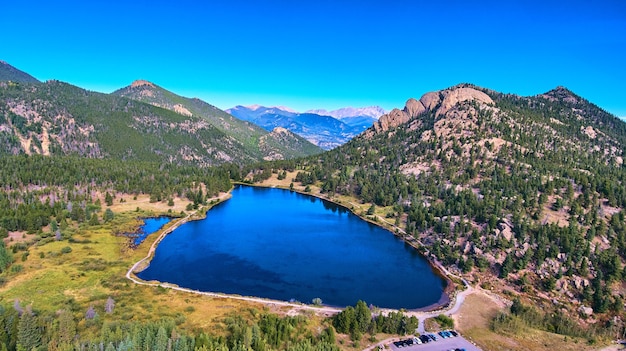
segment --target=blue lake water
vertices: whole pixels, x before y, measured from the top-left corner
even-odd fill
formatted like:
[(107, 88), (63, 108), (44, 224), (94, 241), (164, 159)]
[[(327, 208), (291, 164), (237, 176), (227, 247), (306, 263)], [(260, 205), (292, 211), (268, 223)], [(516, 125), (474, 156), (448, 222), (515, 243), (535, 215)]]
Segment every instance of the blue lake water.
[(133, 244), (136, 246), (140, 244), (144, 241), (146, 237), (161, 229), (164, 225), (170, 222), (173, 219), (169, 217), (157, 217), (155, 218), (150, 218), (144, 219), (144, 224), (139, 228), (138, 232), (132, 235)]
[(313, 298), (321, 298), (324, 304), (344, 307), (362, 300), (379, 307), (415, 309), (437, 304), (444, 296), (445, 281), (433, 271), (424, 257), (388, 231), (362, 220), (344, 208), (323, 200), (286, 190), (238, 186), (232, 191), (232, 198), (216, 206), (207, 213), (206, 219), (186, 223), (164, 238), (158, 247), (149, 267), (137, 275), (143, 279), (174, 283), (180, 286), (198, 290), (310, 303)]

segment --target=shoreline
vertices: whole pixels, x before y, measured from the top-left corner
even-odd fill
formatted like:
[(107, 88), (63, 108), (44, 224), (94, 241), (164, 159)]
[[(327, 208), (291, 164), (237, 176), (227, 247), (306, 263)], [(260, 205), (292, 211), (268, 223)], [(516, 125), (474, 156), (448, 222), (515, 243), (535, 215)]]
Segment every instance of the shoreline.
[[(406, 235), (406, 232), (401, 228), (393, 226), (382, 219), (376, 222), (370, 218), (361, 215), (357, 213), (351, 208), (347, 207), (345, 204), (319, 194), (315, 194), (296, 189), (292, 189), (277, 185), (269, 185), (251, 184), (243, 182), (233, 182), (234, 185), (240, 185), (264, 188), (274, 188), (296, 192), (298, 194), (311, 196), (330, 203), (343, 208), (361, 219), (386, 230), (396, 237), (400, 238), (404, 243), (409, 245), (428, 261), (429, 265), (435, 274), (444, 280), (446, 284), (441, 297), (436, 303), (415, 309), (411, 309), (406, 311), (419, 312), (429, 312), (443, 310), (454, 304), (454, 297), (457, 291), (457, 284), (449, 277), (454, 275), (447, 271), (443, 265), (434, 258), (421, 252), (419, 248), (424, 246), (416, 239), (411, 237), (412, 240), (407, 240), (401, 233)], [(460, 279), (464, 282), (463, 286), (467, 289), (460, 290), (459, 292), (467, 290), (468, 284), (460, 277), (454, 277)], [(350, 201), (349, 204), (354, 205)], [(381, 218), (377, 214), (376, 217)]]
[[(332, 199), (294, 189), (285, 188), (280, 186), (271, 186), (238, 182), (233, 182), (233, 188), (223, 195), (218, 196), (219, 202), (211, 205), (200, 215), (195, 217), (201, 209), (191, 212), (187, 216), (173, 219), (170, 223), (175, 222), (169, 227), (164, 229), (150, 247), (146, 256), (135, 263), (126, 273), (126, 278), (139, 285), (156, 286), (191, 293), (220, 298), (228, 298), (260, 303), (272, 306), (286, 306), (298, 309), (311, 310), (318, 313), (333, 314), (341, 312), (345, 307), (341, 308), (336, 306), (322, 305), (318, 306), (301, 303), (295, 303), (267, 298), (246, 296), (201, 291), (182, 287), (170, 283), (155, 281), (145, 281), (135, 276), (149, 266), (158, 245), (164, 238), (180, 226), (190, 221), (204, 219), (212, 207), (231, 198), (231, 193), (235, 186), (247, 186), (263, 188), (274, 188), (296, 192), (303, 195), (307, 195), (340, 206), (361, 219), (388, 231), (393, 235), (401, 239), (407, 244), (411, 245), (415, 250), (427, 260), (434, 273), (445, 281), (446, 285), (439, 300), (432, 304), (415, 309), (405, 310), (410, 315), (433, 315), (425, 318), (429, 318), (453, 309), (457, 306), (457, 294), (456, 283), (450, 278), (451, 274), (437, 261), (419, 251), (415, 243), (421, 244), (416, 240), (407, 240), (399, 233), (407, 233), (400, 228), (394, 227), (390, 228), (378, 222), (362, 216), (343, 204)], [(468, 292), (470, 287), (464, 279), (463, 281), (466, 288), (458, 292)], [(400, 311), (400, 309), (380, 308), (384, 312)], [(390, 225), (383, 220), (384, 224)]]

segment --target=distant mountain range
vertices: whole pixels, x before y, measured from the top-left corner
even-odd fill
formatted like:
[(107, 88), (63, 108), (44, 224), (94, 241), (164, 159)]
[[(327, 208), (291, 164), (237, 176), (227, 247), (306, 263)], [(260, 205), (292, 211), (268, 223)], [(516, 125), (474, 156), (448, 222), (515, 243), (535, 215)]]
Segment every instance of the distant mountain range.
[(0, 154), (13, 154), (76, 155), (98, 158), (111, 157), (121, 159), (151, 161), (208, 166), (231, 162), (239, 164), (304, 156), (322, 152), (322, 150), (301, 137), (282, 128), (268, 131), (248, 122), (242, 121), (201, 100), (182, 97), (146, 81), (137, 81), (127, 87), (110, 94), (91, 92), (75, 86), (57, 81), (41, 82), (3, 62), (0, 79)]
[(314, 144), (327, 150), (340, 146), (373, 125), (384, 112), (380, 107), (354, 108), (345, 108), (333, 111), (319, 110), (312, 110), (304, 113), (300, 113), (284, 107), (267, 107), (258, 105), (246, 106), (239, 105), (225, 111), (236, 117), (256, 124), (268, 130), (278, 127), (284, 128), (305, 138)]

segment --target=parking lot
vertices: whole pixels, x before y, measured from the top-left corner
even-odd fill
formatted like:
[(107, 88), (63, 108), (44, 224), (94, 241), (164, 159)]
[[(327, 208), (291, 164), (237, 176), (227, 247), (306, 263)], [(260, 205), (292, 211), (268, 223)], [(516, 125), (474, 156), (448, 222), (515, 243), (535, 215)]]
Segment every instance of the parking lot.
[(389, 347), (394, 351), (446, 351), (450, 350), (463, 349), (467, 351), (481, 351), (481, 349), (471, 343), (460, 335), (453, 337), (442, 338), (440, 335), (433, 333), (438, 340), (420, 344), (405, 345), (400, 347), (390, 342)]

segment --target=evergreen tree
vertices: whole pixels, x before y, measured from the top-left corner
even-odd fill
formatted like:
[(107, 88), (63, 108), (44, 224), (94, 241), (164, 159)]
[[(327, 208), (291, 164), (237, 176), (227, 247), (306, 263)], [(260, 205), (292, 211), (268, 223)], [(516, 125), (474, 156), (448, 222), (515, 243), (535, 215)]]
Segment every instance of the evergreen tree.
[(18, 326), (17, 341), (17, 351), (29, 351), (37, 348), (41, 345), (42, 333), (38, 325), (37, 318), (28, 306), (20, 318)]
[(359, 300), (356, 305), (355, 310), (355, 316), (357, 327), (360, 332), (365, 333), (368, 329), (372, 319), (370, 310), (365, 302), (361, 300)]
[(168, 342), (168, 338), (167, 333), (164, 327), (160, 326), (158, 329), (152, 350), (155, 351), (165, 351), (167, 350)]

